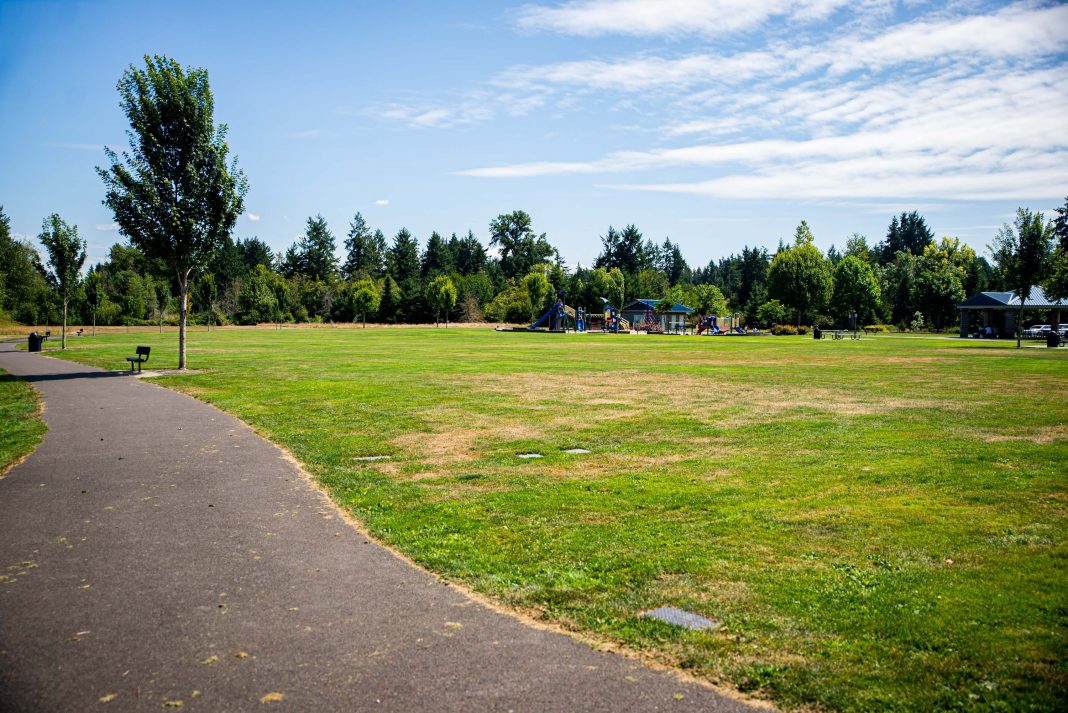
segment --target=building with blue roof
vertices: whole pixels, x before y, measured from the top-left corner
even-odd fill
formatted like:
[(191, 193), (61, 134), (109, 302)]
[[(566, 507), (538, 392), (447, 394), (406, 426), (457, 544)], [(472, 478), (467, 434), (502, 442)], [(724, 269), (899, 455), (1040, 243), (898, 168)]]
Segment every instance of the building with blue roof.
[(622, 318), (628, 321), (633, 329), (643, 329), (642, 325), (650, 322), (659, 326), (661, 332), (683, 332), (689, 325), (689, 317), (694, 314), (694, 310), (681, 304), (677, 303), (667, 312), (658, 314), (654, 310), (660, 299), (637, 299), (627, 304), (621, 311)]
[[(998, 337), (1015, 337), (1020, 304), (1019, 298), (1013, 292), (980, 292), (957, 305), (960, 315), (960, 336), (966, 337), (990, 326)], [(1048, 299), (1041, 287), (1033, 287), (1024, 304), (1024, 311), (1033, 313), (1037, 312), (1044, 313), (1033, 317), (1038, 320), (1047, 319), (1046, 314), (1052, 314), (1051, 322), (1056, 323), (1060, 322), (1060, 313), (1063, 309), (1068, 313), (1068, 301)]]

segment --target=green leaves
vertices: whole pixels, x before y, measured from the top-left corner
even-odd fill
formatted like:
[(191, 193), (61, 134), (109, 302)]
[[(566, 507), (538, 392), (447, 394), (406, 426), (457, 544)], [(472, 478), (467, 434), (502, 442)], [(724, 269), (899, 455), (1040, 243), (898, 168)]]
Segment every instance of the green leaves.
[(58, 214), (53, 214), (44, 220), (41, 233), (38, 238), (47, 251), (49, 258), (49, 278), (58, 291), (65, 304), (78, 285), (80, 280), (79, 273), (86, 259), (86, 242), (78, 237), (77, 226), (68, 225)]

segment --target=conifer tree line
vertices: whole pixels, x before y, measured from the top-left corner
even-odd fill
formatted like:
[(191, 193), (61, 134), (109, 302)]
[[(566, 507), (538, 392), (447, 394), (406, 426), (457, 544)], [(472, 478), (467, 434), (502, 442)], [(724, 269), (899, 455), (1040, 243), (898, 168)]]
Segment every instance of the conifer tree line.
[[(321, 215), (308, 218), (303, 235), (278, 255), (259, 237), (225, 238), (190, 286), (192, 325), (328, 322), (395, 323), (502, 322), (525, 323), (543, 312), (562, 290), (569, 305), (600, 310), (602, 297), (618, 307), (638, 297), (680, 302), (705, 314), (736, 314), (748, 325), (766, 327), (773, 323), (846, 327), (854, 311), (860, 323), (953, 329), (959, 316), (954, 306), (979, 290), (1013, 291), (1010, 248), (1018, 242), (1032, 238), (1038, 266), (1033, 281), (1053, 297), (1068, 297), (1068, 198), (1051, 221), (1024, 208), (992, 238), (993, 264), (956, 238), (937, 238), (919, 212), (894, 215), (883, 238), (875, 243), (857, 233), (822, 253), (804, 220), (789, 241), (780, 240), (774, 252), (756, 245), (696, 268), (690, 265), (676, 242), (647, 240), (636, 226), (609, 227), (601, 238), (601, 250), (593, 265), (567, 269), (559, 251), (523, 211), (501, 214), (489, 223), (489, 240), (484, 244), (472, 231), (417, 237), (404, 227), (389, 237), (356, 213), (339, 235)], [(176, 322), (178, 286), (170, 268), (127, 244), (113, 244), (107, 258), (73, 280), (60, 281), (33, 243), (11, 236), (9, 220), (0, 207), (0, 309), (4, 318), (31, 325), (59, 324), (66, 301), (69, 323), (105, 325), (164, 325)], [(66, 226), (56, 215), (48, 223)]]

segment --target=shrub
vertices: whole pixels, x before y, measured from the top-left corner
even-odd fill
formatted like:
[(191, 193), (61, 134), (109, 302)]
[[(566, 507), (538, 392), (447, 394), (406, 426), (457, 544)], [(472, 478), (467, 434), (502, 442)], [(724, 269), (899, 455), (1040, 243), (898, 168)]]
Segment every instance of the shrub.
[(790, 336), (798, 334), (798, 329), (792, 325), (786, 324), (776, 324), (771, 327), (771, 333), (774, 335), (781, 336), (785, 335)]
[(759, 325), (764, 326), (773, 325), (784, 321), (787, 317), (787, 310), (783, 304), (777, 300), (769, 300), (756, 309), (756, 319)]
[(864, 328), (867, 332), (867, 330), (885, 333), (892, 332), (892, 327), (888, 325), (882, 324), (874, 324), (872, 325), (865, 325)]
[(802, 325), (797, 327), (796, 332), (800, 335), (806, 335), (809, 333), (810, 329), (808, 326)]

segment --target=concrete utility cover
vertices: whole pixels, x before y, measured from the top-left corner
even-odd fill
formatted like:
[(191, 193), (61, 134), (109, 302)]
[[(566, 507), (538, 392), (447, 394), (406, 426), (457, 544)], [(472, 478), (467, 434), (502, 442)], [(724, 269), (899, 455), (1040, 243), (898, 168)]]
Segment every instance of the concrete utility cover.
[(573, 449), (568, 449), (563, 452), (571, 454), (587, 454), (591, 452), (587, 449), (579, 448), (571, 448)]
[(378, 455), (376, 456), (354, 457), (353, 460), (356, 461), (375, 461), (388, 460), (392, 457), (388, 455)]
[(670, 624), (693, 630), (717, 629), (721, 626), (717, 621), (709, 619), (695, 613), (673, 607), (661, 607), (641, 614), (641, 618), (652, 618)]
[(543, 456), (542, 454), (534, 453), (525, 453), (523, 454), (518, 454), (517, 457), (524, 459), (529, 459), (542, 458)]

